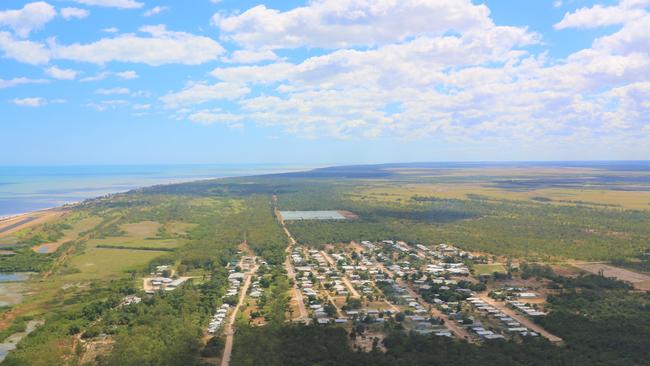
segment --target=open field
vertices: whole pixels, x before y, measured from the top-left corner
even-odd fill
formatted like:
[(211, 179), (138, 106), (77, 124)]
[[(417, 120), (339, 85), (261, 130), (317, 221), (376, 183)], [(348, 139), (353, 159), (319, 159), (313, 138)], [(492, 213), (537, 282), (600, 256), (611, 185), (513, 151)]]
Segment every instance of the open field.
[(643, 290), (650, 291), (650, 276), (643, 274), (601, 263), (575, 263), (574, 266), (583, 270), (594, 274), (598, 274), (602, 272), (603, 276), (608, 277), (614, 277), (618, 279), (632, 283), (637, 288)]
[(161, 226), (160, 222), (150, 221), (142, 221), (136, 223), (124, 224), (120, 225), (120, 229), (126, 233), (126, 236), (140, 238), (147, 238), (156, 236), (158, 230)]
[(475, 264), (474, 267), (475, 273), (477, 276), (482, 275), (490, 275), (496, 272), (501, 273), (505, 273), (506, 269), (504, 265), (500, 264)]
[(560, 205), (572, 205), (579, 204), (588, 206), (632, 209), (641, 210), (650, 210), (650, 191), (638, 191), (591, 189), (551, 188), (535, 189), (523, 191), (510, 190), (491, 186), (487, 183), (483, 184), (464, 183), (454, 184), (438, 183), (440, 184), (423, 183), (421, 184), (405, 184), (400, 186), (390, 185), (373, 185), (361, 188), (350, 196), (355, 199), (369, 199), (381, 202), (393, 202), (408, 201), (417, 196), (427, 196), (445, 199), (467, 199), (479, 196), (484, 199), (493, 200), (515, 200)]
[(115, 237), (96, 239), (89, 240), (88, 244), (94, 247), (99, 245), (106, 246), (115, 246), (137, 248), (153, 248), (172, 249), (177, 247), (180, 245), (178, 239), (151, 239), (147, 240), (139, 238), (129, 237), (124, 237)]
[(74, 257), (69, 260), (69, 267), (77, 269), (80, 272), (69, 274), (64, 276), (64, 280), (71, 281), (106, 279), (123, 275), (125, 271), (132, 269), (138, 269), (145, 265), (152, 259), (164, 254), (164, 252), (133, 250), (110, 249), (94, 248), (87, 248), (84, 253)]
[(33, 250), (38, 253), (52, 253), (56, 251), (60, 246), (67, 242), (77, 239), (81, 233), (90, 230), (98, 225), (103, 220), (99, 217), (91, 216), (90, 217), (84, 218), (74, 223), (72, 229), (64, 230), (64, 236), (55, 242), (42, 244), (32, 247), (32, 251)]

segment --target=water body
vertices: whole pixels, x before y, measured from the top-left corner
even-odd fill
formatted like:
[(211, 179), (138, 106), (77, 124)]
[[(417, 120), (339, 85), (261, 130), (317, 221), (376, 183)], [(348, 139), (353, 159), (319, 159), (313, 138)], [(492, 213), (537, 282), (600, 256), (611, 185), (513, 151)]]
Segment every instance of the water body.
[(137, 188), (159, 184), (183, 182), (204, 179), (278, 173), (306, 170), (312, 167), (304, 166), (245, 164), (241, 165), (221, 164), (219, 165), (142, 165), (120, 166), (72, 166), (50, 167), (0, 167), (0, 217), (28, 212), (62, 205), (108, 194), (122, 192)]
[(36, 329), (39, 326), (45, 323), (41, 320), (31, 320), (26, 324), (26, 328), (24, 332), (15, 333), (11, 335), (0, 344), (0, 363), (4, 360), (9, 352), (15, 349), (20, 340)]
[(16, 305), (22, 302), (26, 287), (23, 282), (29, 279), (29, 277), (34, 273), (21, 272), (19, 273), (0, 273), (0, 307), (11, 306)]

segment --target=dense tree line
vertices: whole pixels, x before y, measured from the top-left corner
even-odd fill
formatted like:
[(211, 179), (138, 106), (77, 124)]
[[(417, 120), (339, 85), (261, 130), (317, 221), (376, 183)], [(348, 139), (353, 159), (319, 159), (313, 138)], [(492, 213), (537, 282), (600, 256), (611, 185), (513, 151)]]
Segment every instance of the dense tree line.
[(339, 185), (325, 189), (325, 193), (307, 191), (282, 195), (279, 199), (281, 209), (344, 209), (352, 211), (360, 217), (356, 220), (336, 221), (297, 221), (288, 223), (292, 232), (300, 243), (318, 246), (328, 243), (345, 242), (356, 240), (402, 239), (410, 242), (433, 243), (449, 242), (466, 249), (537, 260), (547, 260), (557, 258), (573, 258), (587, 260), (604, 260), (636, 256), (647, 247), (647, 241), (650, 237), (650, 212), (568, 205), (564, 206), (530, 202), (444, 199), (418, 197), (414, 200), (389, 202), (351, 198), (349, 192), (364, 189)]

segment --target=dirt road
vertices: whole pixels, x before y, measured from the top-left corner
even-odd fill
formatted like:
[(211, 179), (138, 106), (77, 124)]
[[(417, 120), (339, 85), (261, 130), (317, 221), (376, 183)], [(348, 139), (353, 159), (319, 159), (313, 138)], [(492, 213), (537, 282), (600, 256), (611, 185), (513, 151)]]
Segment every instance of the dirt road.
[(226, 341), (224, 350), (222, 358), (221, 366), (228, 366), (230, 362), (234, 339), (234, 330), (233, 326), (236, 319), (236, 316), (240, 308), (244, 301), (253, 276), (257, 271), (258, 267), (256, 264), (250, 271), (245, 274), (244, 282), (240, 290), (239, 299), (237, 304), (233, 310), (227, 322), (224, 331), (225, 336), (226, 334)]
[[(359, 298), (361, 297), (347, 277), (348, 276), (344, 275), (341, 278), (342, 281), (348, 289), (352, 298)], [(332, 258), (324, 251), (320, 251), (321, 254), (332, 267), (335, 267), (336, 265)]]
[(301, 322), (308, 322), (309, 318), (308, 313), (304, 304), (302, 293), (297, 285), (296, 276), (291, 260), (291, 253), (296, 242), (292, 235), (287, 228), (283, 219), (277, 207), (277, 196), (274, 195), (272, 199), (273, 201), (275, 215), (288, 238), (289, 244), (285, 250), (285, 256), (286, 254), (284, 265), (288, 277), (293, 283), (291, 294), (292, 301), (296, 303), (299, 311), (299, 317), (292, 320), (300, 323)]
[(488, 304), (498, 309), (505, 314), (510, 317), (514, 319), (521, 324), (526, 327), (532, 330), (546, 338), (551, 342), (558, 343), (564, 341), (559, 337), (555, 336), (525, 316), (516, 312), (516, 311), (507, 307), (505, 303), (496, 301), (488, 296), (484, 293), (478, 295), (479, 298)]
[[(395, 283), (405, 288), (409, 295), (415, 299), (422, 307), (427, 308), (431, 307), (430, 315), (437, 318), (446, 319), (444, 323), (445, 327), (459, 339), (463, 339), (471, 343), (476, 343), (476, 339), (469, 334), (467, 330), (459, 325), (454, 321), (447, 318), (444, 314), (431, 304), (425, 301), (401, 278), (397, 278)], [(379, 268), (384, 272), (394, 276), (392, 272), (385, 268), (384, 264), (378, 263)]]

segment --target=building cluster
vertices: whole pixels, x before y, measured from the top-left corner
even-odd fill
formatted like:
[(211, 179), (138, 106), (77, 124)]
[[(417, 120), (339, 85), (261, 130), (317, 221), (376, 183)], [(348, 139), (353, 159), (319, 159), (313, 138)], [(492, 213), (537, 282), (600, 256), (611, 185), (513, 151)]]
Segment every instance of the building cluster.
[(237, 272), (233, 271), (229, 273), (228, 280), (229, 286), (226, 291), (226, 292), (223, 296), (224, 299), (229, 297), (233, 297), (238, 295), (241, 285), (245, 278), (245, 273)]
[(151, 274), (155, 276), (144, 280), (149, 282), (149, 290), (145, 292), (152, 294), (158, 291), (171, 291), (176, 289), (180, 286), (187, 281), (187, 278), (173, 278), (172, 275), (173, 272), (170, 265), (158, 265), (154, 273)]
[(229, 304), (224, 304), (219, 308), (217, 309), (215, 313), (212, 317), (209, 323), (208, 328), (208, 334), (214, 334), (220, 329), (224, 322), (229, 308)]
[(544, 312), (538, 311), (538, 310), (526, 304), (519, 301), (509, 300), (505, 302), (511, 307), (519, 311), (528, 316), (535, 317), (544, 316), (547, 314)]
[[(503, 329), (511, 334), (518, 334), (525, 336), (537, 337), (538, 334), (521, 325), (520, 323), (500, 310), (488, 304), (479, 298), (471, 297), (466, 300), (479, 312), (482, 313), (486, 316), (497, 320), (503, 327)], [(503, 335), (495, 334), (494, 332), (484, 329), (480, 326), (473, 325), (472, 328), (479, 336), (488, 339), (504, 338)]]
[[(355, 324), (361, 321), (367, 325), (386, 322), (391, 319), (401, 322), (405, 329), (423, 334), (452, 337), (459, 330), (447, 327), (445, 322), (454, 322), (472, 339), (501, 339), (516, 335), (536, 337), (537, 333), (522, 325), (516, 320), (480, 299), (475, 291), (483, 291), (487, 287), (471, 275), (469, 264), (486, 263), (487, 259), (459, 249), (449, 244), (428, 246), (396, 240), (385, 240), (377, 242), (364, 241), (350, 249), (326, 252), (298, 246), (291, 252), (291, 261), (297, 274), (296, 283), (303, 295), (311, 317), (319, 324)], [(545, 314), (517, 301), (522, 299), (538, 297), (535, 293), (519, 289), (516, 297), (507, 304), (528, 316), (537, 316)], [(330, 303), (337, 308), (334, 316)]]
[(122, 306), (127, 306), (140, 303), (142, 300), (142, 298), (138, 296), (134, 295), (128, 295), (124, 297), (120, 304)]

